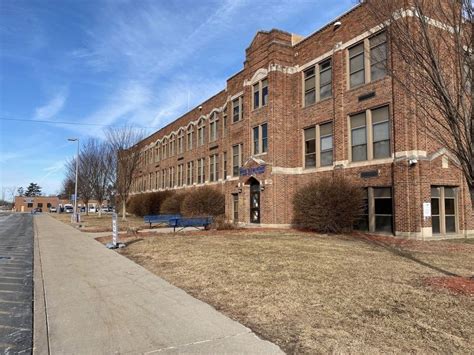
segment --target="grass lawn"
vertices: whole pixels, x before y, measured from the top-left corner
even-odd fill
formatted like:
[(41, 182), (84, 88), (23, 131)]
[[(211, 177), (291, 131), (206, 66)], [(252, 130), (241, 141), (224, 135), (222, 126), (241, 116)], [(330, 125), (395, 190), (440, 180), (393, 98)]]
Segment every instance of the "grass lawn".
[[(112, 231), (112, 214), (103, 214), (99, 217), (98, 213), (90, 213), (89, 215), (81, 214), (81, 225), (80, 230), (90, 232), (97, 232)], [(129, 228), (148, 228), (148, 225), (143, 223), (143, 218), (132, 216), (127, 216), (127, 221), (122, 221), (120, 215), (118, 218), (119, 230), (126, 230)], [(67, 224), (71, 224), (71, 214), (63, 213), (50, 213), (51, 216)]]
[[(324, 236), (287, 230), (238, 230), (234, 231), (215, 231), (173, 235), (167, 234), (145, 238), (129, 245), (121, 253), (194, 296), (212, 305), (218, 310), (249, 327), (262, 337), (276, 343), (287, 353), (317, 353), (338, 352), (349, 353), (412, 352), (471, 353), (474, 346), (474, 287), (463, 293), (454, 293), (430, 281), (454, 275), (469, 277), (473, 274), (474, 258), (474, 245), (466, 243), (408, 241), (387, 237), (347, 236)], [(456, 278), (471, 286), (471, 280)]]

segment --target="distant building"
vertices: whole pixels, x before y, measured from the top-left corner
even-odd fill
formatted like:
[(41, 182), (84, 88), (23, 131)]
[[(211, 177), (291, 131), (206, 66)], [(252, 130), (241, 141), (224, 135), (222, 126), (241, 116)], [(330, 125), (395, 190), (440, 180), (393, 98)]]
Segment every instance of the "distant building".
[(39, 196), (33, 197), (19, 196), (15, 196), (15, 205), (14, 207), (16, 212), (30, 212), (34, 209), (40, 209), (44, 212), (48, 212), (50, 207), (54, 207), (58, 208), (59, 204), (59, 198), (56, 196)]
[[(210, 185), (226, 194), (226, 218), (234, 222), (267, 225), (289, 225), (292, 220), (292, 199), (297, 189), (320, 176), (343, 175), (365, 190), (367, 209), (358, 227), (363, 230), (424, 239), (442, 236), (468, 235), (474, 228), (469, 191), (455, 158), (435, 142), (418, 124), (413, 102), (401, 86), (386, 73), (386, 65), (400, 65), (392, 56), (387, 35), (369, 14), (365, 2), (357, 6), (306, 38), (278, 30), (259, 31), (246, 51), (244, 68), (228, 79), (225, 89), (139, 143), (135, 148), (141, 151), (141, 164), (134, 179), (132, 195), (169, 189), (182, 190)], [(427, 215), (431, 206), (431, 217)]]

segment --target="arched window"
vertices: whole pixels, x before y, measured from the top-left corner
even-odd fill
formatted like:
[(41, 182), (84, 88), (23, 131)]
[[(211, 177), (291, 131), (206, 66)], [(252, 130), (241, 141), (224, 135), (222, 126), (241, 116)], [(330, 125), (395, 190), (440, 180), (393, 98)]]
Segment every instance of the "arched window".
[(194, 126), (192, 125), (190, 125), (187, 130), (187, 149), (188, 151), (192, 149), (193, 148), (193, 144)]
[(204, 119), (200, 119), (200, 120), (198, 123), (197, 134), (198, 132), (198, 146), (200, 146), (204, 144), (205, 140), (205, 123)]
[(178, 154), (182, 154), (184, 151), (184, 129), (181, 128), (178, 133), (177, 148)]
[(217, 112), (213, 112), (210, 119), (210, 124), (209, 141), (212, 142), (216, 141), (218, 137), (218, 131), (217, 127), (218, 123), (218, 117)]

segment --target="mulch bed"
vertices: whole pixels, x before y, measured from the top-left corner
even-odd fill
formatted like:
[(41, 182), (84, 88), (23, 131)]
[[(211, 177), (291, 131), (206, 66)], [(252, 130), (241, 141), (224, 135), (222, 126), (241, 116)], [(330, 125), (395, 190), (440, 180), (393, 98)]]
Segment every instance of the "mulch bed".
[(444, 289), (449, 291), (455, 294), (462, 294), (474, 297), (474, 279), (472, 278), (453, 276), (445, 276), (441, 277), (429, 277), (424, 280), (425, 285), (429, 286), (435, 289)]

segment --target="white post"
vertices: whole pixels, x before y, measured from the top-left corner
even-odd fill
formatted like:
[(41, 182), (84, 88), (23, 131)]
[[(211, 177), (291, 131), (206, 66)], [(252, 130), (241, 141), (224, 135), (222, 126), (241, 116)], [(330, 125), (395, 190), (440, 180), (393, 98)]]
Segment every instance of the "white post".
[(78, 214), (77, 209), (77, 198), (78, 178), (78, 173), (79, 153), (79, 138), (69, 138), (68, 141), (77, 141), (77, 151), (76, 158), (75, 177), (75, 184), (74, 203), (74, 218), (75, 222), (79, 222)]

